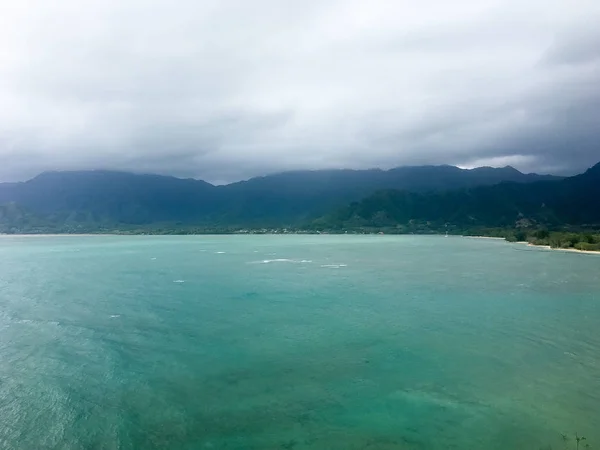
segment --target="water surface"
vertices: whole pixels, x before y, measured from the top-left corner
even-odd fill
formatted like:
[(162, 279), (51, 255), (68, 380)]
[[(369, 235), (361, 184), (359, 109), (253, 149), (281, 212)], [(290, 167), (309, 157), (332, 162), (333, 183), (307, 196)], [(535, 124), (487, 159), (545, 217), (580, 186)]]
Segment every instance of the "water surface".
[(252, 236), (128, 237), (92, 236), (88, 237), (0, 237), (0, 448), (13, 449), (445, 449), (515, 449), (566, 448), (560, 433), (586, 435), (588, 444), (600, 446), (600, 256), (540, 250), (494, 240), (407, 236)]

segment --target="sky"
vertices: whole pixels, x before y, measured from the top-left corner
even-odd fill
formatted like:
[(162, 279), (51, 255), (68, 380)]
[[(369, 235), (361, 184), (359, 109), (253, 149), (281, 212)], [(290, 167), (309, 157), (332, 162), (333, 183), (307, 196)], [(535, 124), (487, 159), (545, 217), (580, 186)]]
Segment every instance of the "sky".
[(199, 178), (219, 184), (285, 170), (332, 168), (389, 168), (402, 165), (451, 164), (463, 167), (512, 165), (522, 171), (565, 174), (578, 173), (600, 160), (600, 0), (587, 0), (283, 0), (0, 0), (0, 181), (24, 180), (48, 170), (111, 169)]

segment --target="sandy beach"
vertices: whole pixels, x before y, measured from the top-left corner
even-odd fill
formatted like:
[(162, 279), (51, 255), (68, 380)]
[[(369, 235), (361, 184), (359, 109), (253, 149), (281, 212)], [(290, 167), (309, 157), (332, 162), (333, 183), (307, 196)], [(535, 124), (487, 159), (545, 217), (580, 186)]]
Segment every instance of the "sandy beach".
[(547, 249), (548, 250), (567, 252), (576, 253), (590, 254), (595, 255), (600, 255), (600, 251), (581, 250), (573, 248), (554, 248), (548, 245), (537, 245), (526, 242), (517, 242), (520, 244), (525, 244), (530, 247)]
[[(598, 255), (600, 255), (600, 251), (580, 250), (573, 248), (555, 248), (548, 245), (538, 245), (532, 244), (526, 241), (520, 241), (514, 243), (525, 245), (531, 247), (548, 250), (557, 251), (576, 253)], [(466, 238), (479, 239), (485, 239), (502, 240), (506, 241), (506, 239), (501, 237), (475, 236), (462, 236)]]

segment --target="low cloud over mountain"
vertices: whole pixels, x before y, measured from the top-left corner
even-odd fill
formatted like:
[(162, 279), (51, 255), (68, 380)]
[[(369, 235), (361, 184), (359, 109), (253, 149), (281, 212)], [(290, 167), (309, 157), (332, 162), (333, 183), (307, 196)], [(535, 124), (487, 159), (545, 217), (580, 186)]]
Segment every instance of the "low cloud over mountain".
[(115, 169), (196, 177), (219, 183), (291, 169), (390, 167), (411, 164), (454, 164), (466, 167), (510, 164), (523, 171), (573, 174), (598, 161), (600, 124), (600, 3), (592, 0), (545, 2), (442, 0), (414, 2), (314, 0), (299, 2), (223, 0), (219, 1), (63, 0), (26, 2), (5, 2), (0, 17), (0, 181), (22, 180), (43, 171), (57, 169)]

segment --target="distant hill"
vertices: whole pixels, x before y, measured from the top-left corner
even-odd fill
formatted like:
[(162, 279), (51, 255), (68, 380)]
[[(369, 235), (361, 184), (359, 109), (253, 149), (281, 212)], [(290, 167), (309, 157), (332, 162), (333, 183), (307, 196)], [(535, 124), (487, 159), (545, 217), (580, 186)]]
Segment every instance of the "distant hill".
[(0, 205), (0, 232), (4, 231), (8, 231), (8, 227), (14, 227), (19, 229), (26, 228), (29, 230), (34, 231), (37, 226), (44, 225), (42, 221), (37, 217), (14, 203), (10, 203), (6, 204)]
[(450, 166), (417, 166), (383, 170), (329, 170), (286, 172), (222, 186), (215, 186), (200, 180), (109, 171), (48, 172), (22, 183), (0, 183), (0, 205), (12, 205), (22, 212), (20, 222), (10, 215), (4, 215), (0, 222), (7, 229), (28, 231), (22, 220), (36, 228), (92, 230), (98, 227), (116, 228), (168, 224), (172, 226), (205, 225), (238, 226), (283, 226), (299, 224), (320, 216), (334, 209), (383, 189), (401, 189), (411, 192), (422, 193), (489, 185), (505, 182), (528, 183), (543, 180), (556, 180), (560, 178), (546, 175), (524, 174), (511, 167), (497, 169), (486, 167), (468, 170)]
[(556, 180), (558, 177), (548, 175), (524, 174), (509, 166), (502, 168), (483, 167), (470, 170), (462, 169), (452, 166), (412, 166), (395, 168), (387, 171), (377, 169), (367, 170), (329, 170), (288, 172), (256, 178), (246, 181), (231, 184), (223, 188), (230, 202), (229, 211), (236, 211), (236, 217), (246, 222), (261, 218), (276, 223), (304, 220), (312, 216), (321, 215), (345, 203), (362, 198), (376, 191), (384, 189), (394, 189), (421, 192), (437, 191), (496, 184), (502, 182), (526, 183), (543, 180)]
[(89, 214), (94, 220), (131, 223), (147, 223), (157, 221), (195, 220), (209, 211), (216, 199), (212, 194), (215, 187), (202, 181), (154, 175), (137, 175), (128, 173), (107, 171), (76, 171), (72, 172), (46, 172), (24, 183), (0, 184), (0, 203), (13, 202), (35, 213), (44, 215), (63, 214)]
[(479, 227), (496, 227), (509, 228), (533, 226), (544, 226), (555, 227), (568, 225), (600, 228), (600, 163), (580, 175), (556, 181), (541, 181), (529, 184), (501, 183), (496, 185), (440, 192), (423, 193), (394, 190), (379, 191), (315, 221), (312, 227), (336, 230), (367, 228), (389, 228), (407, 231), (442, 230), (448, 225), (453, 229), (471, 229)]

